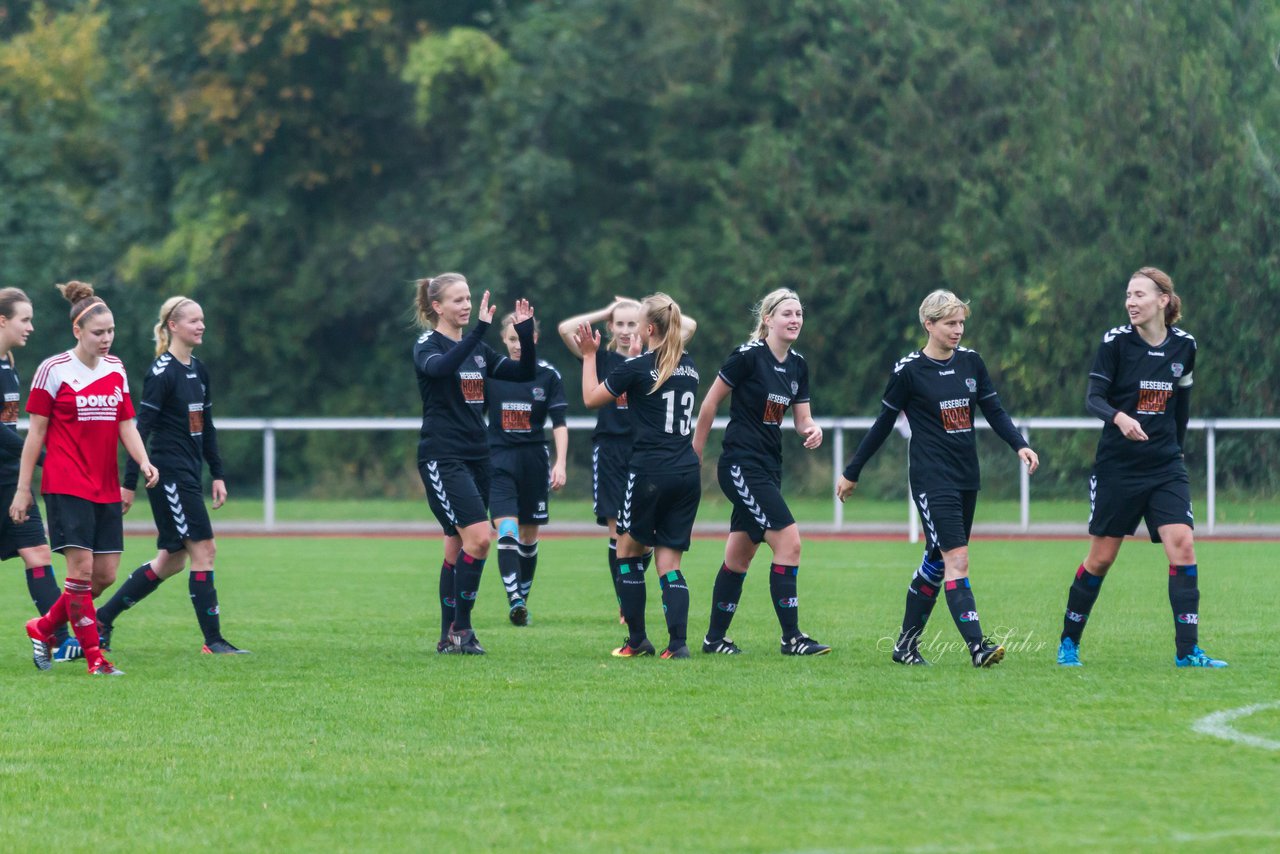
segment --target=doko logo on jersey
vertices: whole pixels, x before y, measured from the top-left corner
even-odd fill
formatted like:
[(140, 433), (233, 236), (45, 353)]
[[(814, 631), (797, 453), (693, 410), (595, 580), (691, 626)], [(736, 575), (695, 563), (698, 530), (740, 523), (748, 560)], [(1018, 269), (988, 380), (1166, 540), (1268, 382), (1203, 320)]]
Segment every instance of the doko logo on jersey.
[(79, 421), (115, 421), (117, 410), (125, 397), (122, 388), (118, 386), (109, 394), (79, 394), (74, 397), (77, 409), (77, 417)]

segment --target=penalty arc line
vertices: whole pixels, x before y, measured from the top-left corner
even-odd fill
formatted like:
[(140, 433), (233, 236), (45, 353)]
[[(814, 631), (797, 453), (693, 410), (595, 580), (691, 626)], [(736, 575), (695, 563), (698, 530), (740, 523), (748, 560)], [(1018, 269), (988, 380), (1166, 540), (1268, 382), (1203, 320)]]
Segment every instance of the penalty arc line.
[(1280, 741), (1250, 735), (1237, 731), (1231, 724), (1235, 721), (1262, 711), (1280, 708), (1280, 701), (1267, 703), (1255, 704), (1243, 707), (1216, 712), (1197, 720), (1192, 727), (1192, 731), (1245, 745), (1270, 750), (1280, 750)]

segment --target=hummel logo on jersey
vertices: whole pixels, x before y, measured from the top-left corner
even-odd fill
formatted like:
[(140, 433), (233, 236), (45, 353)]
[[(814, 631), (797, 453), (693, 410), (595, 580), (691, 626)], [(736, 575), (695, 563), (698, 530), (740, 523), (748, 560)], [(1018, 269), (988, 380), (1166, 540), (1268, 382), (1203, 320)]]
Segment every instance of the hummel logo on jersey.
[(955, 374), (955, 369), (949, 369), (947, 370), (938, 372), (938, 376), (946, 376)]
[(775, 365), (773, 368), (776, 371), (780, 373), (786, 373), (786, 369), (784, 367)]
[(1158, 357), (1162, 357), (1166, 354), (1162, 351), (1150, 351), (1150, 349), (1146, 355)]

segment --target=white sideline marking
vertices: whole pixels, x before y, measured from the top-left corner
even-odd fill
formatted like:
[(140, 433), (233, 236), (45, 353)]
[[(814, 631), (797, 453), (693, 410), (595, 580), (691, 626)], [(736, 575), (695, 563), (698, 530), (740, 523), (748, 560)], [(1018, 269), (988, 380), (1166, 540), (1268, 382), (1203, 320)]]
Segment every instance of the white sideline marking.
[(1231, 725), (1234, 720), (1250, 716), (1261, 711), (1280, 708), (1280, 702), (1271, 702), (1258, 704), (1212, 713), (1195, 722), (1192, 727), (1193, 731), (1245, 745), (1270, 750), (1280, 750), (1280, 741), (1263, 738), (1239, 732)]

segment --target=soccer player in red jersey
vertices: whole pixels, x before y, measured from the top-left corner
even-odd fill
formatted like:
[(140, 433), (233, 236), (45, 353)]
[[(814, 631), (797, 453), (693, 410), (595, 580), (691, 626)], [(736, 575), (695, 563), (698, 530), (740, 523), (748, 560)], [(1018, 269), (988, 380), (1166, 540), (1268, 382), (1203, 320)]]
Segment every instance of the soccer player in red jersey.
[(74, 281), (57, 287), (71, 305), (70, 315), (77, 346), (43, 361), (36, 372), (27, 405), (30, 423), (22, 453), (17, 485), (9, 510), (10, 520), (21, 525), (30, 517), (32, 477), (42, 448), (45, 452), (41, 490), (44, 494), (53, 550), (63, 554), (67, 563), (66, 589), (43, 616), (28, 622), (26, 628), (32, 643), (34, 664), (43, 671), (51, 667), (50, 648), (55, 628), (68, 620), (82, 647), (90, 675), (119, 675), (123, 673), (102, 656), (92, 597), (113, 584), (124, 544), (116, 443), (120, 441), (139, 466), (149, 487), (159, 479), (136, 428), (124, 365), (109, 353), (116, 332), (111, 311), (89, 284)]

